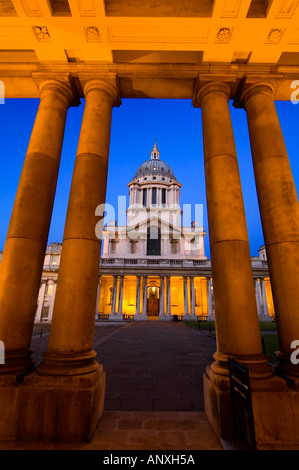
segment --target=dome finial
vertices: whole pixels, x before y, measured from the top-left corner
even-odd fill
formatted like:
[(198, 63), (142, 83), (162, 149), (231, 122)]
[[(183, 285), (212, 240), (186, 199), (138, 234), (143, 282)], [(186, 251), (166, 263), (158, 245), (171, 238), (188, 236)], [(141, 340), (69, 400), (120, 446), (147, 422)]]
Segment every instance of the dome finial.
[(151, 154), (151, 159), (159, 159), (160, 155), (160, 153), (157, 148), (156, 139), (154, 139), (155, 141), (154, 146), (150, 154)]

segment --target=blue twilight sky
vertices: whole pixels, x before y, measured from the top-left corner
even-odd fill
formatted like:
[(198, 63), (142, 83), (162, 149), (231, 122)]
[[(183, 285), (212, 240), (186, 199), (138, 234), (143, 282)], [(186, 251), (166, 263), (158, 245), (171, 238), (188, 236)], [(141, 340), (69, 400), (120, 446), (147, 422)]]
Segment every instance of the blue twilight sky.
[[(205, 239), (205, 254), (210, 257), (206, 203), (203, 157), (201, 110), (193, 108), (190, 100), (123, 99), (120, 108), (113, 108), (107, 196), (106, 202), (113, 205), (116, 209), (117, 219), (117, 196), (126, 196), (128, 205), (128, 186), (138, 167), (147, 159), (156, 139), (158, 148), (161, 153), (160, 158), (166, 161), (172, 168), (176, 177), (182, 185), (181, 192), (181, 207), (185, 204), (203, 204), (203, 222), (207, 235)], [(19, 178), (38, 106), (38, 100), (8, 99), (0, 106), (1, 172), (0, 199), (1, 203), (0, 218), (0, 251), (3, 249)], [(259, 247), (264, 243), (256, 194), (245, 110), (230, 107), (239, 162), (251, 252), (252, 256), (257, 256)], [(49, 238), (49, 242), (61, 242), (63, 237), (64, 224), (74, 163), (84, 108), (84, 100), (80, 106), (69, 110), (67, 119), (60, 171)], [(288, 102), (275, 102), (286, 143), (297, 191), (299, 187), (299, 166), (297, 141), (299, 105)]]

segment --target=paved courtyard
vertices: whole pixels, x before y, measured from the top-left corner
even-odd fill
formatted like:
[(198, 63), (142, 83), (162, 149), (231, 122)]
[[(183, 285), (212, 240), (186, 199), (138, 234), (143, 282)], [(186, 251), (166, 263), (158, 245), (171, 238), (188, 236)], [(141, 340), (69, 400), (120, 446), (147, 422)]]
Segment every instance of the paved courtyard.
[[(0, 449), (81, 450), (217, 450), (223, 449), (207, 420), (204, 410), (202, 385), (203, 375), (206, 365), (212, 363), (216, 345), (214, 339), (209, 336), (208, 331), (191, 328), (180, 322), (135, 322), (113, 325), (105, 323), (96, 323), (94, 339), (94, 348), (97, 352), (99, 362), (103, 364), (107, 380), (106, 389), (105, 410), (91, 442), (78, 444), (44, 443), (0, 442)], [(50, 325), (35, 326), (32, 339), (33, 356), (37, 365), (42, 359), (42, 355), (46, 350), (49, 337)]]
[[(204, 371), (207, 365), (212, 362), (216, 346), (215, 341), (209, 334), (207, 330), (197, 330), (188, 326), (181, 322), (165, 322), (150, 321), (146, 322), (132, 322), (120, 325), (110, 325), (97, 323), (95, 329), (94, 348), (98, 355), (97, 359), (103, 366), (106, 373), (106, 391), (105, 410), (140, 411), (200, 411), (204, 409), (202, 384)], [(49, 326), (42, 326), (43, 331), (40, 338), (41, 328), (36, 326), (32, 341), (32, 346), (34, 350), (34, 358), (38, 364), (42, 358), (42, 353), (46, 351), (49, 335)]]
[(199, 331), (189, 327), (180, 322), (150, 322), (129, 323), (114, 335), (95, 342), (95, 349), (98, 354), (98, 359), (102, 363), (107, 374), (107, 388), (105, 410), (156, 411), (194, 411), (203, 410), (203, 402), (202, 383), (205, 367), (213, 361), (212, 355), (215, 351), (215, 340), (209, 336), (207, 331)]

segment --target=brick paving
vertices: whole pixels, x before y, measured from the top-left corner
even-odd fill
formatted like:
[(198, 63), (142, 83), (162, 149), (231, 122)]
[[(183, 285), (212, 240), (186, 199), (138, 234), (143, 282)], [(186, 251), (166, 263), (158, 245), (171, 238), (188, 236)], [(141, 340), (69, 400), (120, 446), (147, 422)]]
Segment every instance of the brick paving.
[[(97, 323), (95, 328), (94, 347), (98, 354), (98, 361), (103, 364), (107, 377), (105, 408), (92, 440), (86, 443), (31, 442), (9, 441), (0, 441), (0, 450), (136, 450), (222, 450), (223, 448), (212, 429), (203, 410), (202, 378), (206, 365), (211, 363), (216, 346), (214, 339), (209, 336), (207, 331), (193, 329), (180, 322), (133, 322), (114, 325)], [(37, 365), (42, 359), (42, 355), (47, 349), (50, 329), (50, 325), (36, 325), (32, 337), (33, 356)]]
[(191, 328), (180, 322), (163, 322), (150, 321), (142, 323), (132, 322), (118, 330), (116, 334), (95, 343), (94, 348), (98, 354), (98, 361), (102, 363), (107, 375), (105, 410), (142, 411), (199, 411), (204, 409), (203, 396), (203, 374), (207, 365), (213, 362), (213, 355), (216, 347), (215, 340), (209, 336), (208, 331)]
[[(140, 412), (118, 411), (104, 411), (92, 440), (86, 443), (30, 442), (0, 441), (0, 450), (96, 450), (100, 451), (125, 450), (171, 450), (175, 451), (190, 450), (224, 450), (210, 426), (204, 412)], [(97, 461), (101, 460), (97, 454)]]
[[(132, 322), (119, 325), (112, 325), (97, 323), (95, 328), (94, 343), (94, 348), (98, 355), (97, 360), (102, 363), (106, 374), (106, 387), (105, 410), (118, 411), (200, 411), (204, 410), (203, 393), (203, 374), (207, 365), (213, 363), (213, 354), (216, 348), (215, 340), (210, 337), (207, 330), (197, 330), (188, 326), (181, 322), (165, 322), (150, 321), (146, 322)], [(32, 339), (33, 356), (37, 364), (42, 360), (42, 355), (46, 350), (49, 337), (50, 325), (35, 326)]]

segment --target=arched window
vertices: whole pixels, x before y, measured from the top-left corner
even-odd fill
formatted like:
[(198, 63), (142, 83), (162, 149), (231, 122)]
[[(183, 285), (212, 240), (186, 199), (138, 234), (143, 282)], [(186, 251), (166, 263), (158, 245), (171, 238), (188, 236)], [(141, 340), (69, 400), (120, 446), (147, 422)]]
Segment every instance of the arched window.
[(160, 229), (156, 226), (153, 225), (148, 228), (147, 235), (147, 255), (161, 255), (161, 236)]

